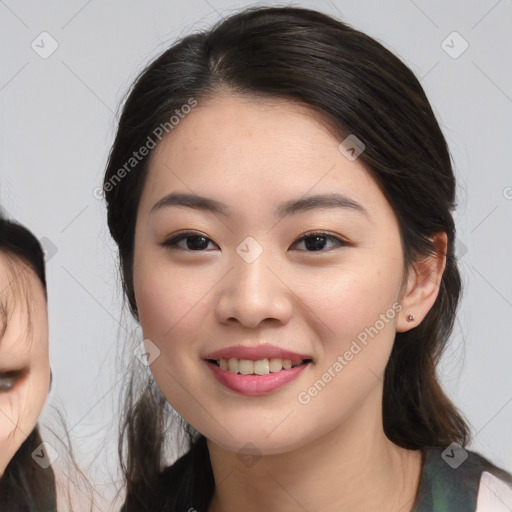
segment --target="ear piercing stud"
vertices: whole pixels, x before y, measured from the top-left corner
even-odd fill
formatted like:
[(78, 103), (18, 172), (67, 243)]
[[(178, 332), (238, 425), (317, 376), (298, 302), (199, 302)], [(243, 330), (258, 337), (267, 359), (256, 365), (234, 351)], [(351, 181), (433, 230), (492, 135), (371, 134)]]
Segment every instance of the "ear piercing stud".
[(411, 314), (410, 313), (407, 317), (407, 321), (410, 322), (414, 320), (414, 316)]

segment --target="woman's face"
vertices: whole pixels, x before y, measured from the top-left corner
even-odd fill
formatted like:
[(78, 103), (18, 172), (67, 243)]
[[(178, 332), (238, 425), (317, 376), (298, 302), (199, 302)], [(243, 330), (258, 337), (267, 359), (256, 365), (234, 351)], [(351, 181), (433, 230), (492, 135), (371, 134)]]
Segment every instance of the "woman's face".
[(47, 307), (43, 286), (34, 271), (24, 263), (0, 253), (0, 300), (2, 307), (0, 314), (0, 476), (4, 474), (5, 469), (16, 452), (35, 427), (48, 393), (50, 381), (50, 371), (48, 345), (48, 330)]
[[(340, 141), (321, 123), (318, 116), (290, 102), (225, 96), (201, 103), (155, 148), (138, 210), (135, 235), (134, 286), (137, 305), (151, 369), (159, 388), (176, 411), (210, 440), (234, 452), (251, 442), (261, 454), (279, 453), (299, 447), (335, 429), (344, 428), (355, 418), (381, 418), (382, 379), (395, 336), (403, 274), (403, 258), (398, 222), (389, 203), (360, 159), (348, 158), (339, 150)], [(177, 193), (206, 197), (226, 206), (222, 212), (173, 204), (166, 196)], [(226, 370), (206, 360), (214, 352), (236, 346), (259, 347), (264, 344), (274, 345), (274, 351), (226, 353), (224, 359), (234, 359)], [(346, 197), (345, 206), (320, 205), (335, 194)], [(280, 370), (288, 359), (310, 359), (293, 370)], [(187, 237), (166, 247), (165, 243), (190, 230)], [(314, 196), (323, 196), (316, 202), (302, 202)], [(279, 354), (279, 349), (300, 355)], [(298, 202), (286, 210), (286, 204)]]

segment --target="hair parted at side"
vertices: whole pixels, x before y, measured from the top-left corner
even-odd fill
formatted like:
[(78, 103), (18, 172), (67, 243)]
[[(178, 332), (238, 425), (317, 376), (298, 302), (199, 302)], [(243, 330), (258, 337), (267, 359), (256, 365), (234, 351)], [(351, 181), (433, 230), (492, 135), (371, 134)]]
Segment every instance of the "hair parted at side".
[[(199, 103), (225, 93), (284, 99), (300, 103), (314, 109), (337, 131), (341, 140), (353, 133), (365, 144), (365, 150), (359, 157), (369, 168), (397, 215), (403, 247), (405, 271), (415, 260), (436, 253), (431, 235), (444, 230), (448, 238), (446, 264), (437, 300), (422, 322), (415, 328), (398, 334), (384, 375), (383, 422), (386, 436), (399, 446), (415, 449), (427, 446), (447, 446), (454, 441), (466, 446), (470, 431), (461, 414), (444, 393), (437, 379), (436, 366), (452, 331), (461, 290), (461, 281), (454, 253), (455, 228), (452, 211), (455, 207), (455, 180), (447, 144), (427, 98), (418, 80), (410, 69), (380, 43), (345, 23), (318, 11), (294, 7), (257, 7), (246, 9), (220, 21), (210, 29), (183, 37), (148, 65), (136, 79), (125, 101), (104, 177), (104, 187), (110, 232), (118, 246), (123, 287), (132, 315), (138, 320), (133, 284), (134, 233), (138, 205), (147, 174), (150, 155), (143, 158), (119, 180), (114, 180), (134, 152), (146, 144), (149, 138), (192, 98)], [(166, 413), (161, 404), (162, 397), (149, 385), (138, 395), (130, 385), (119, 448), (127, 485), (126, 511), (186, 509), (193, 502), (197, 510), (206, 510), (215, 486), (204, 436), (190, 434), (190, 451), (166, 472), (167, 488), (158, 487), (164, 440), (160, 430)]]

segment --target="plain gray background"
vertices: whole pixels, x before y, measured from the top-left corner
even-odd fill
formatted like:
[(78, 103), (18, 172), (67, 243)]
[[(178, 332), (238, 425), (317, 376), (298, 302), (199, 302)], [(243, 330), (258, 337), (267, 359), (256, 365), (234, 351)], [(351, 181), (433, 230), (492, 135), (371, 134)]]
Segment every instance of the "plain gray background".
[[(183, 34), (208, 27), (218, 19), (254, 3), (219, 0), (162, 1), (78, 0), (58, 2), (0, 0), (0, 201), (7, 213), (30, 228), (43, 242), (48, 252), (47, 264), (50, 323), (50, 352), (54, 381), (42, 421), (53, 422), (52, 404), (64, 412), (77, 458), (91, 472), (99, 486), (106, 485), (116, 469), (116, 410), (124, 376), (120, 348), (141, 334), (125, 312), (121, 317), (121, 296), (114, 245), (107, 230), (105, 205), (92, 194), (100, 184), (113, 137), (120, 100), (143, 65)], [(258, 5), (294, 5), (314, 8), (333, 15), (377, 39), (405, 61), (420, 79), (447, 139), (458, 179), (457, 246), (465, 290), (452, 340), (439, 369), (445, 389), (470, 422), (473, 436), (470, 447), (512, 472), (512, 334), (512, 237), (512, 175), (510, 164), (512, 101), (511, 44), (512, 0), (452, 1), (373, 0), (289, 2), (265, 2)], [(45, 52), (58, 43), (55, 53), (41, 56), (32, 46), (45, 37)]]

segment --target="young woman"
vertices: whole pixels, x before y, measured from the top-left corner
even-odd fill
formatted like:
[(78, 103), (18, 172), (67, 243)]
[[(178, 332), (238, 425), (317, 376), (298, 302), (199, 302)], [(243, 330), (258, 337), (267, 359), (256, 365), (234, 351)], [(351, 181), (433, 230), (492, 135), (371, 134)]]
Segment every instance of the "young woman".
[[(512, 476), (466, 448), (471, 436), (466, 422), (441, 389), (435, 368), (453, 327), (461, 286), (454, 250), (455, 181), (447, 145), (423, 89), (410, 69), (374, 39), (318, 11), (289, 7), (255, 7), (223, 20), (210, 30), (184, 37), (146, 67), (134, 84), (124, 106), (104, 178), (109, 230), (118, 246), (124, 291), (134, 318), (140, 323), (144, 337), (143, 361), (151, 370), (141, 391), (130, 384), (119, 448), (126, 481), (125, 511), (271, 511), (321, 510), (325, 512), (500, 510), (512, 506)], [(169, 424), (176, 410), (190, 439), (183, 455), (170, 466), (168, 458)]]
[(17, 223), (1, 218), (0, 223), (0, 511), (33, 512), (52, 512), (56, 510), (54, 473), (40, 435), (37, 422), (46, 400), (51, 383), (51, 375), (48, 348), (48, 328), (46, 283), (43, 251), (38, 241), (31, 232)]

